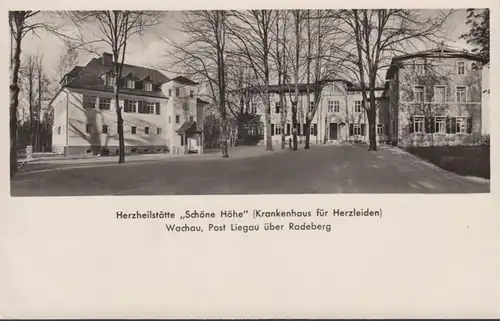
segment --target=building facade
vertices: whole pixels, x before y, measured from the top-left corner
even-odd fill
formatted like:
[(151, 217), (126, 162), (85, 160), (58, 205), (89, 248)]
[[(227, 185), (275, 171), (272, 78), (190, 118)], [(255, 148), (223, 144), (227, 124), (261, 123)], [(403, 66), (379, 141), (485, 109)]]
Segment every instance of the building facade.
[(394, 145), (408, 146), (455, 145), (473, 144), (481, 142), (483, 101), (481, 60), (477, 55), (446, 49), (437, 49), (403, 56), (395, 57), (392, 62), (386, 76), (386, 84), (382, 99), (387, 99), (388, 129), (388, 138)]
[[(124, 64), (122, 73), (123, 77), (119, 80), (120, 94), (119, 105), (123, 119), (123, 129), (126, 154), (163, 152), (174, 153), (203, 153), (203, 107), (207, 103), (198, 98), (197, 91), (198, 84), (184, 77), (168, 78), (157, 70)], [(114, 64), (111, 54), (106, 53), (100, 58), (94, 58), (84, 67), (77, 66), (61, 80), (62, 87), (50, 103), (54, 113), (54, 120), (52, 140), (53, 151), (64, 155), (85, 154), (117, 154), (119, 145), (116, 106), (113, 95), (114, 79)]]
[[(315, 144), (349, 142), (368, 142), (368, 121), (366, 112), (362, 106), (362, 96), (360, 88), (345, 80), (335, 80), (327, 83), (324, 87), (310, 126), (310, 143)], [(283, 86), (271, 85), (269, 91), (271, 109), (270, 113), (271, 121), (272, 144), (281, 144), (282, 135), (284, 132), (286, 143), (292, 136), (292, 129), (291, 100), (295, 99), (294, 90), (294, 85)], [(314, 97), (312, 84), (299, 84), (299, 98), (297, 106), (297, 132), (299, 145), (305, 143), (306, 125), (306, 113), (313, 109)], [(265, 106), (259, 94), (253, 93), (247, 113), (259, 115), (261, 120), (260, 127), (251, 129), (252, 134), (259, 133), (262, 137), (261, 144), (265, 144), (266, 131), (264, 111)], [(385, 125), (387, 122), (385, 114), (377, 112), (377, 137), (380, 142), (385, 142), (387, 138)], [(284, 101), (286, 108), (281, 108), (280, 93), (284, 93)], [(379, 97), (383, 89), (376, 89), (377, 98)], [(382, 101), (377, 99), (377, 104), (381, 105)], [(311, 108), (306, 108), (309, 103)]]

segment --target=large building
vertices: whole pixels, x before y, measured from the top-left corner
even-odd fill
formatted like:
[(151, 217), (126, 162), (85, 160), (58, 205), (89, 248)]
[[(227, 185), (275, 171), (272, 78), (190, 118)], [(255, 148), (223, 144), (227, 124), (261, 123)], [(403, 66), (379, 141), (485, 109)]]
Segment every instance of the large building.
[(388, 137), (395, 145), (406, 146), (453, 145), (475, 144), (480, 142), (485, 120), (483, 114), (483, 86), (481, 66), (482, 62), (479, 56), (465, 52), (447, 49), (437, 49), (394, 57), (386, 76), (386, 89), (383, 94), (384, 98), (389, 100), (387, 105), (389, 116)]
[[(489, 97), (483, 88), (488, 81), (482, 79), (485, 74), (480, 56), (464, 52), (446, 49), (437, 49), (394, 57), (386, 75), (385, 86), (376, 89), (377, 102), (376, 133), (378, 142), (402, 146), (417, 145), (421, 146), (438, 145), (479, 144), (483, 135), (489, 131), (487, 101), (482, 101)], [(348, 81), (340, 79), (331, 81), (324, 87), (318, 107), (311, 124), (310, 143), (368, 142), (368, 121), (366, 112), (362, 107), (362, 96), (360, 88)], [(281, 86), (273, 85), (269, 88), (271, 105), (271, 128), (273, 144), (280, 144), (282, 132), (286, 134), (286, 142), (291, 136), (291, 109), (290, 97), (293, 97), (294, 85)], [(313, 85), (299, 84), (298, 124), (299, 143), (304, 141), (305, 116), (307, 104), (313, 104)], [(264, 105), (258, 94), (254, 94), (248, 113), (257, 114), (264, 120)], [(284, 92), (287, 106), (284, 125), (281, 120), (283, 116), (279, 96), (279, 92)], [(265, 143), (265, 127), (262, 123), (258, 132), (262, 137), (261, 144)]]
[[(149, 153), (158, 152), (181, 153), (203, 153), (203, 108), (207, 103), (198, 97), (198, 84), (182, 76), (170, 79), (157, 70), (124, 64), (122, 73), (122, 77), (119, 81), (120, 95), (119, 105), (122, 110), (125, 153)], [(50, 103), (54, 112), (54, 123), (52, 139), (53, 151), (66, 155), (79, 154), (118, 154), (117, 116), (113, 94), (114, 80), (114, 64), (111, 53), (104, 53), (102, 57), (93, 59), (84, 67), (77, 66), (60, 80), (62, 87)]]
[[(314, 144), (345, 142), (368, 142), (368, 121), (366, 113), (362, 106), (362, 96), (360, 88), (345, 80), (337, 79), (328, 82), (323, 88), (316, 112), (312, 120), (310, 130), (310, 142)], [(269, 87), (271, 109), (270, 113), (271, 119), (271, 133), (273, 144), (281, 144), (282, 133), (285, 133), (287, 143), (292, 134), (291, 100), (294, 99), (295, 85), (273, 85)], [(306, 132), (305, 128), (306, 124), (307, 103), (311, 105), (310, 111), (314, 103), (314, 84), (301, 84), (298, 86), (299, 92), (299, 98), (297, 108), (297, 133), (300, 144), (304, 143)], [(261, 125), (259, 129), (250, 129), (254, 134), (257, 130), (261, 136), (266, 137), (266, 128), (263, 124), (265, 107), (258, 93), (253, 93), (247, 113), (260, 115)], [(377, 112), (377, 130), (378, 140), (384, 143), (387, 139), (385, 125), (386, 121), (383, 114)], [(284, 111), (281, 107), (280, 93), (284, 93), (284, 99), (287, 106)], [(377, 104), (380, 104), (379, 97), (384, 88), (376, 88)], [(265, 139), (262, 139), (261, 144), (265, 144)]]

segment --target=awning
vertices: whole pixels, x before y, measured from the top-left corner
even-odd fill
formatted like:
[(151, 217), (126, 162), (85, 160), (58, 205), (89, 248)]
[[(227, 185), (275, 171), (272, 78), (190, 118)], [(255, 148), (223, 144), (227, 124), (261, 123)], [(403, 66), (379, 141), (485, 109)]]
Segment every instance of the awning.
[(176, 132), (180, 134), (183, 133), (201, 133), (203, 132), (201, 128), (199, 127), (195, 121), (186, 121)]

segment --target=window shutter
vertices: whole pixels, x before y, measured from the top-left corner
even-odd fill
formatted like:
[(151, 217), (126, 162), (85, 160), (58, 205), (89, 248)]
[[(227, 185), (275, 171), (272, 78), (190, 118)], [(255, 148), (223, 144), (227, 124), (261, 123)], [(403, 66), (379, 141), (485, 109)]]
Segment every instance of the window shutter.
[(273, 124), (271, 124), (271, 135), (274, 135), (275, 131), (275, 125)]
[(363, 124), (365, 123), (361, 124), (361, 135), (364, 136), (365, 136), (365, 124)]
[(425, 117), (424, 121), (425, 129), (424, 128), (425, 133), (429, 133), (431, 132), (430, 127), (430, 122), (429, 117)]
[(446, 117), (446, 133), (451, 133), (451, 121), (449, 117)]
[(467, 133), (472, 133), (472, 126), (473, 128), (472, 124), (473, 125), (472, 121), (472, 117), (468, 117), (467, 120)]
[(414, 118), (412, 115), (409, 119), (409, 133), (414, 133), (414, 121), (413, 123)]
[(287, 124), (286, 135), (290, 135), (290, 126), (291, 128), (290, 124)]
[(317, 136), (317, 124), (314, 124), (313, 127), (313, 135), (316, 136)]
[(430, 131), (431, 133), (435, 133), (436, 129), (436, 117), (430, 117)]
[(160, 103), (158, 102), (155, 104), (156, 106), (155, 110), (156, 114), (156, 115), (160, 115)]
[(349, 124), (349, 136), (353, 136), (353, 124)]
[(456, 129), (457, 125), (456, 117), (452, 117), (451, 120), (451, 133), (456, 133)]
[(129, 112), (128, 101), (127, 99), (124, 99), (124, 103), (123, 108), (125, 112)]

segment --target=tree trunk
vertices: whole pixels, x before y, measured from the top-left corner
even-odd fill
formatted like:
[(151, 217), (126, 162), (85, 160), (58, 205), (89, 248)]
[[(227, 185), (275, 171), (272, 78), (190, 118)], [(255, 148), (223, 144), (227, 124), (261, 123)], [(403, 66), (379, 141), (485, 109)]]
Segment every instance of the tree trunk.
[(368, 111), (369, 135), (369, 151), (376, 151), (377, 149), (376, 122), (376, 116), (377, 112), (376, 99), (374, 90), (375, 86), (375, 80), (373, 77), (370, 82), (370, 99), (369, 103), (370, 107)]
[(223, 117), (221, 127), (221, 141), (222, 139), (221, 150), (222, 156), (223, 158), (227, 158), (229, 157), (228, 152), (228, 146), (227, 131), (226, 116), (225, 114), (221, 117)]
[(311, 120), (310, 118), (306, 116), (305, 133), (305, 144), (304, 149), (308, 149), (311, 147), (309, 146), (310, 140), (310, 134)]
[(266, 84), (265, 87), (264, 97), (265, 109), (265, 117), (266, 145), (266, 151), (273, 151), (272, 143), (271, 122), (271, 117), (270, 113), (271, 111), (269, 95), (268, 90), (268, 84)]
[(293, 150), (296, 151), (297, 149), (297, 108), (298, 100), (294, 100), (296, 101), (292, 102), (292, 130), (293, 136), (292, 140)]
[(119, 158), (118, 163), (120, 164), (125, 163), (125, 151), (123, 125), (123, 119), (120, 106), (119, 105), (119, 98), (118, 77), (115, 77), (114, 94), (115, 103), (115, 107), (117, 118), (117, 127), (119, 142)]
[(324, 125), (324, 139), (323, 144), (326, 144), (328, 140), (329, 129), (328, 126), (328, 120), (327, 116), (325, 116)]
[(369, 143), (369, 151), (375, 151), (377, 150), (376, 131), (376, 110), (374, 106), (372, 105), (369, 110), (367, 114), (368, 114), (368, 121)]
[(22, 36), (22, 22), (18, 21), (17, 17), (15, 17), (17, 30), (13, 31), (14, 33), (12, 46), (15, 46), (13, 58), (11, 62), (10, 88), (10, 160), (10, 170), (11, 178), (17, 171), (17, 109), (19, 101), (19, 88), (18, 81), (20, 65), (21, 44)]

